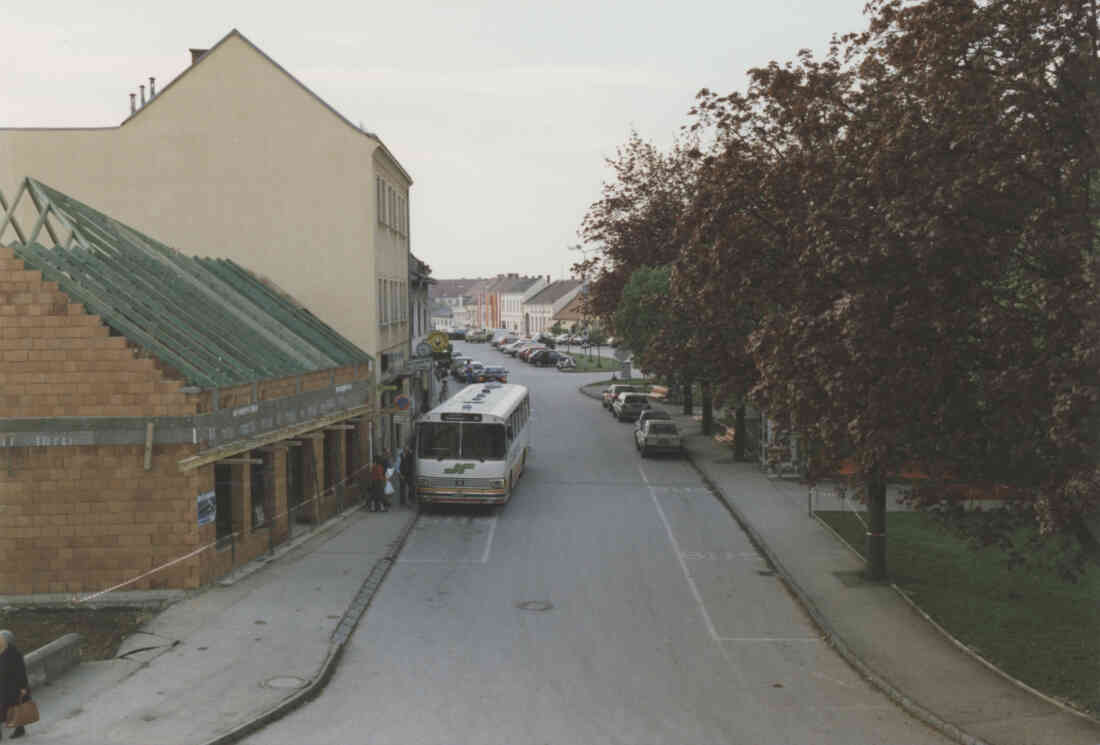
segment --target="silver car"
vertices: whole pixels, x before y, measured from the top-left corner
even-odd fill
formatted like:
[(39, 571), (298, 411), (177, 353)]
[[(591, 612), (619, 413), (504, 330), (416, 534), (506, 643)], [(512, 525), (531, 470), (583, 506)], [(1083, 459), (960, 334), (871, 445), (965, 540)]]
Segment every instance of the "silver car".
[(619, 394), (612, 403), (612, 414), (621, 421), (636, 420), (640, 413), (650, 407), (649, 397), (643, 393), (624, 392)]

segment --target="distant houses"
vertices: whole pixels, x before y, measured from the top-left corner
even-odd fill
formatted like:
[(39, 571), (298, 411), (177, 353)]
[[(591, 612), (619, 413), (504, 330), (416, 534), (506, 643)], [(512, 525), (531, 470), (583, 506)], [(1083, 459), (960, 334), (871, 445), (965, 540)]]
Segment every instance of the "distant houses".
[(578, 299), (585, 283), (576, 279), (553, 280), (548, 276), (527, 276), (508, 272), (491, 278), (461, 279), (436, 279), (430, 289), (431, 311), (431, 327), (442, 330), (459, 329), (470, 327), (480, 328), (505, 329), (526, 335), (548, 332), (559, 320), (566, 329), (587, 325), (587, 319), (581, 315)]

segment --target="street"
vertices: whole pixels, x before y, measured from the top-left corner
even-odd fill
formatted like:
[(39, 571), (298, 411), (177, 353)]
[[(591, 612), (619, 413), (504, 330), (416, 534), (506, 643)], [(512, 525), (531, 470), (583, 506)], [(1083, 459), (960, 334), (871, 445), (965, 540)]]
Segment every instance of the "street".
[(641, 460), (631, 442), (631, 425), (614, 420), (597, 402), (578, 393), (579, 385), (607, 375), (568, 374), (533, 368), (483, 345), (455, 345), (478, 360), (508, 367), (511, 381), (532, 389), (535, 457), (509, 505), (494, 510), (434, 509), (424, 512), (377, 597), (352, 638), (330, 683), (319, 698), (247, 739), (248, 743), (460, 743), (464, 744), (703, 743), (943, 743), (948, 741), (908, 716), (857, 676), (829, 647), (688, 461), (670, 457)]

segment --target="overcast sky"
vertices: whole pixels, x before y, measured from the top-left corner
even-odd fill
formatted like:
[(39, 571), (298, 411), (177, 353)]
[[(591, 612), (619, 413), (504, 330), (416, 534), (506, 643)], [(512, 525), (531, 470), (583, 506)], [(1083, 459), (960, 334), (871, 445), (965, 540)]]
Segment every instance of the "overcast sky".
[(353, 3), (324, 0), (290, 3), (193, 0), (173, 4), (56, 0), (49, 3), (8, 4), (3, 24), (0, 126), (114, 126), (129, 114), (129, 94), (153, 75), (161, 89), (190, 63), (189, 47), (208, 48), (234, 27), (354, 123), (378, 134), (412, 175), (412, 249), (441, 278), (485, 276), (507, 271), (561, 277), (578, 255), (567, 248), (578, 243), (579, 221), (611, 175), (605, 161), (634, 129), (662, 147), (669, 145), (699, 89), (743, 90), (747, 68), (793, 58), (801, 47), (823, 53), (831, 34), (863, 29), (863, 0), (630, 0), (625, 2), (489, 0), (441, 4), (422, 0)]

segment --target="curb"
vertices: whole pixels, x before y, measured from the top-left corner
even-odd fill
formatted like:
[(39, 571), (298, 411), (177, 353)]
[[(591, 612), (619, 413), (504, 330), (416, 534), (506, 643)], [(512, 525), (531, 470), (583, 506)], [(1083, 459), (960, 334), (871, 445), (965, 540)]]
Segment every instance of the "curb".
[[(902, 589), (893, 582), (889, 585), (913, 611), (934, 628), (947, 640), (973, 660), (981, 664), (1007, 681), (1048, 703), (1066, 712), (1080, 717), (1093, 724), (1100, 725), (1100, 720), (1087, 713), (1036, 689), (1011, 675), (984, 657), (955, 636), (936, 621), (925, 611)], [(814, 519), (826, 529), (846, 548), (862, 561), (863, 557), (852, 545), (827, 523), (815, 514)]]
[(418, 510), (412, 514), (399, 534), (386, 548), (384, 555), (376, 561), (334, 631), (325, 657), (318, 673), (307, 686), (253, 719), (239, 725), (228, 732), (205, 741), (202, 745), (228, 745), (236, 742), (297, 709), (319, 695), (326, 687), (336, 668), (348, 639), (361, 619), (412, 530), (419, 516)]
[(696, 462), (690, 451), (685, 450), (686, 457), (708, 488), (726, 508), (745, 532), (753, 544), (763, 555), (817, 626), (821, 629), (828, 644), (861, 676), (907, 712), (927, 725), (962, 745), (990, 745), (990, 743), (970, 735), (957, 726), (943, 719), (911, 699), (868, 666), (846, 645), (826, 618), (796, 581), (757, 531), (738, 508), (725, 495)]

